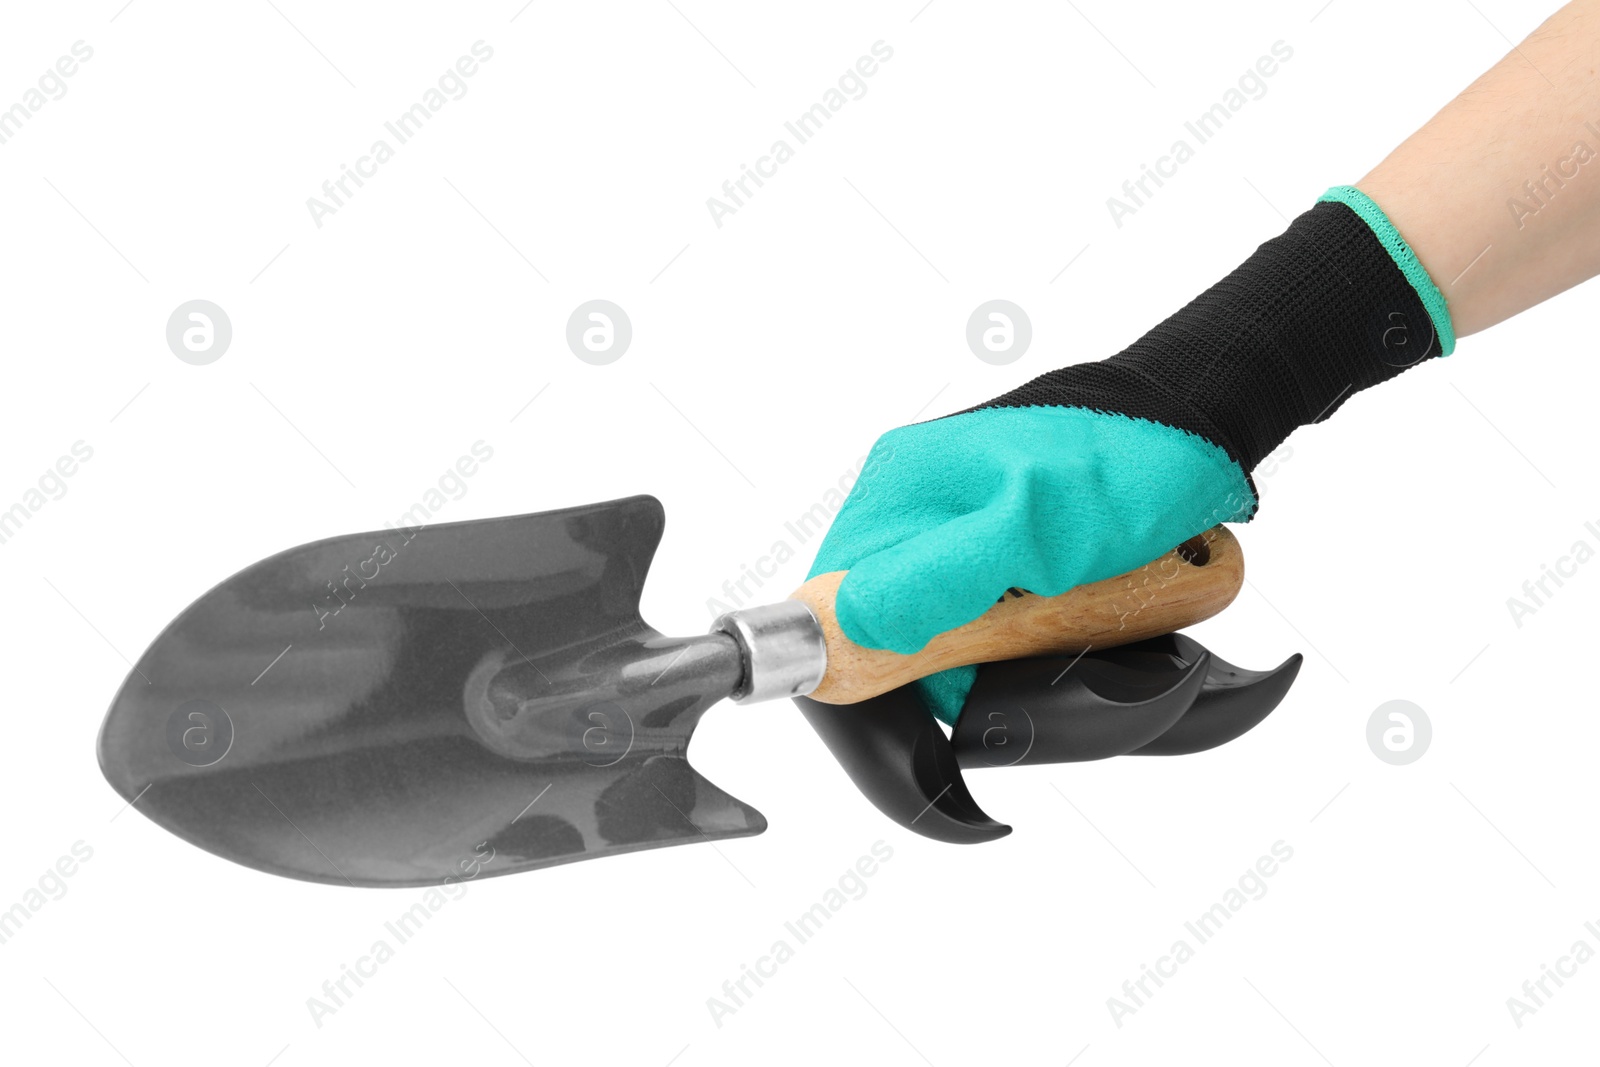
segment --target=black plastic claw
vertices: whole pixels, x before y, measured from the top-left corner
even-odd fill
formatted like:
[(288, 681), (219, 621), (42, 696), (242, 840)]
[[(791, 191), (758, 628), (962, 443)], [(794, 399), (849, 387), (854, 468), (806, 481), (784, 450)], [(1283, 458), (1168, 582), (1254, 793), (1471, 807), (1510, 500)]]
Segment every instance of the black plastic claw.
[(993, 840), (1011, 833), (1011, 827), (993, 820), (978, 806), (965, 785), (954, 751), (934, 718), (927, 711), (912, 685), (855, 704), (833, 705), (798, 696), (794, 701), (862, 793), (884, 814), (897, 823), (924, 836), (947, 843), (968, 844)]
[(1190, 662), (1139, 663), (1131, 666), (1088, 654), (1073, 658), (1050, 657), (993, 663), (982, 666), (950, 739), (959, 765), (964, 768), (995, 767), (1096, 760), (1129, 753), (1154, 742), (1174, 728), (1196, 702), (1207, 677), (1210, 655), (1203, 650)]
[(1005, 836), (1012, 829), (983, 813), (964, 784), (961, 768), (1080, 761), (1124, 754), (1175, 755), (1202, 751), (1235, 739), (1262, 721), (1281, 701), (1296, 677), (1302, 658), (1297, 653), (1272, 671), (1247, 671), (1218, 658), (1182, 633), (1085, 654), (984, 664), (948, 740), (911, 685), (854, 705), (831, 705), (800, 697), (795, 701), (857, 786), (878, 809), (905, 828), (943, 842), (974, 843)]
[[(1200, 657), (1209, 657), (1205, 682), (1191, 707), (1171, 729), (1129, 755), (1182, 755), (1204, 751), (1234, 740), (1259, 724), (1277, 707), (1292, 686), (1304, 657), (1297, 652), (1271, 671), (1254, 671), (1240, 668), (1208, 652), (1194, 640), (1176, 632), (1128, 647), (1129, 659), (1152, 655), (1166, 655), (1178, 662), (1197, 662)], [(1110, 649), (1106, 655), (1115, 662), (1121, 649)]]

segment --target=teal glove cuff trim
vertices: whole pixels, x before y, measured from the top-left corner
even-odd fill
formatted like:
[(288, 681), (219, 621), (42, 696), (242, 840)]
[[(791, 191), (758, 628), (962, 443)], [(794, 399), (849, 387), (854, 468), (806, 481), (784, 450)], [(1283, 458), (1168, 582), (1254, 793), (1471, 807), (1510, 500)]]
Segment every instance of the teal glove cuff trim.
[(1333, 186), (1319, 198), (1319, 202), (1326, 201), (1342, 203), (1353, 210), (1370, 228), (1410, 283), (1429, 314), (1439, 338), (1442, 356), (1449, 356), (1455, 348), (1455, 337), (1446, 299), (1409, 245), (1379, 205), (1355, 186)]

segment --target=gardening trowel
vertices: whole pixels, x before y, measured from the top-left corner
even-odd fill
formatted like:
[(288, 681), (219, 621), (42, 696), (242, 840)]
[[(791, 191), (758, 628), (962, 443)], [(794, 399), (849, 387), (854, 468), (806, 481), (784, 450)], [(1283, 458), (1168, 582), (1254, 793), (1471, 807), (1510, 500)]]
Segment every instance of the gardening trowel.
[[(685, 759), (692, 730), (712, 703), (793, 697), (861, 789), (890, 818), (941, 841), (979, 841), (1008, 833), (973, 802), (960, 769), (1202, 750), (1240, 735), (1269, 714), (1292, 682), (1300, 657), (1262, 674), (1233, 668), (1174, 630), (1217, 613), (1234, 597), (1244, 577), (1238, 542), (1219, 526), (1134, 572), (1047, 598), (1012, 589), (988, 613), (908, 656), (856, 647), (839, 630), (831, 606), (842, 572), (817, 576), (784, 602), (727, 613), (702, 637), (664, 637), (639, 618), (639, 596), (665, 520), (658, 500), (640, 496), (546, 513), (349, 535), (293, 548), (241, 571), (195, 601), (146, 650), (112, 703), (99, 739), (100, 764), (113, 786), (141, 812), (190, 842), (245, 865), (305, 880), (365, 886), (425, 885), (470, 875), (507, 873), (604, 855), (758, 833), (767, 825), (759, 812), (702, 778)], [(944, 668), (983, 663), (960, 720), (947, 738), (908, 684)]]

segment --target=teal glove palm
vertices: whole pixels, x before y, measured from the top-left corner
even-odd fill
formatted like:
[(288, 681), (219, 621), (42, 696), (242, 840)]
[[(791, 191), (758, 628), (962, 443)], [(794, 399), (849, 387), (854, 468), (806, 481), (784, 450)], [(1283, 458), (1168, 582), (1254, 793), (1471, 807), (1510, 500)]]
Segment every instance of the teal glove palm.
[[(856, 644), (911, 654), (936, 635), (975, 619), (1011, 587), (1047, 596), (1136, 568), (1221, 521), (1244, 519), (1254, 507), (1254, 495), (1242, 470), (1221, 448), (1191, 433), (1149, 421), (1069, 407), (995, 407), (895, 429), (874, 444), (858, 481), (821, 546), (810, 574), (848, 570), (835, 600), (838, 622)], [(925, 704), (946, 723), (953, 723), (977, 670), (963, 667), (919, 682)]]
[[(1356, 392), (1455, 346), (1446, 302), (1404, 240), (1376, 204), (1352, 187), (1337, 187), (1226, 277), (1116, 357), (1052, 371), (979, 408), (891, 431), (876, 442), (861, 475), (819, 550), (810, 576), (847, 569), (835, 606), (845, 636), (866, 647), (914, 654), (937, 634), (974, 620), (1011, 587), (1047, 596), (1136, 568), (1220, 522), (1248, 520), (1257, 504), (1249, 472), (1297, 427), (1323, 419)], [(977, 668), (961, 668), (918, 682), (925, 704), (946, 723), (955, 721)]]

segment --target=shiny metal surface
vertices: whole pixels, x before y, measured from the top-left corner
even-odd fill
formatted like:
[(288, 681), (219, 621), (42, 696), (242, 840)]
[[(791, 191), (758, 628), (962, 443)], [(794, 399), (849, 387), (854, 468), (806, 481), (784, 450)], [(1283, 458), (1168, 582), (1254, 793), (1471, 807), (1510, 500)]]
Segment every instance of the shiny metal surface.
[(665, 638), (639, 618), (638, 598), (664, 523), (660, 503), (643, 496), (540, 514), (340, 537), (302, 546), (250, 566), (200, 598), (155, 639), (117, 694), (101, 731), (98, 754), (107, 779), (141, 812), (192, 843), (246, 865), (299, 879), (362, 886), (407, 886), (506, 873), (623, 852), (758, 833), (767, 825), (759, 812), (706, 782), (685, 760), (690, 734), (706, 709), (737, 687), (743, 674), (738, 645), (727, 634)]
[(820, 624), (807, 604), (793, 599), (729, 612), (713, 621), (712, 632), (730, 635), (738, 642), (744, 676), (732, 695), (735, 702), (742, 704), (806, 695), (818, 687), (825, 675), (827, 662), (825, 638)]

